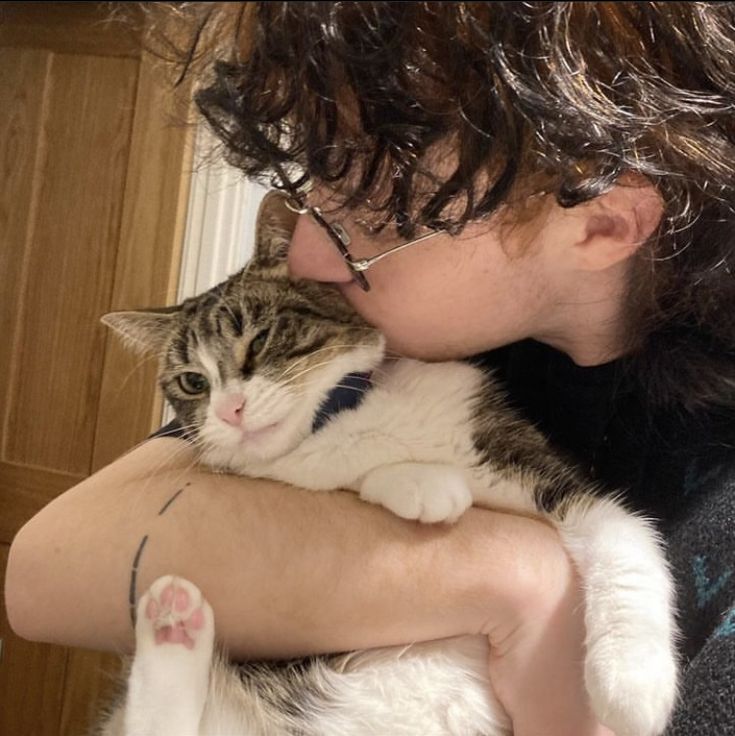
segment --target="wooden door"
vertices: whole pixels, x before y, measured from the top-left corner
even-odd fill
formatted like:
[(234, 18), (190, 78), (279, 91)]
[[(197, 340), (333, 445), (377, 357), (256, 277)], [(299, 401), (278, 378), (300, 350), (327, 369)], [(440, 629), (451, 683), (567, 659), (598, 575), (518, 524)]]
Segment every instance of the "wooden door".
[[(139, 49), (140, 27), (127, 31), (100, 22), (107, 11), (98, 3), (0, 3), (0, 562), (4, 574), (8, 545), (19, 528), (46, 503), (145, 437), (160, 419), (160, 406), (155, 397), (155, 367), (128, 356), (98, 322), (101, 314), (112, 309), (171, 303), (175, 292), (188, 189), (191, 147), (189, 128), (171, 123), (170, 96), (150, 58)], [(84, 733), (90, 716), (109, 692), (118, 659), (107, 655), (21, 641), (10, 632), (3, 608), (0, 618), (0, 733), (9, 736), (72, 736)]]

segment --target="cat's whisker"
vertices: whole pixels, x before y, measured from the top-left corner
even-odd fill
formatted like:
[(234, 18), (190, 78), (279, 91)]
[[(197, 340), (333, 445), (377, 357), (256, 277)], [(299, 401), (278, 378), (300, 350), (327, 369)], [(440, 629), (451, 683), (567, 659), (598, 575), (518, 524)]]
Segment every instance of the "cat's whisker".
[[(200, 429), (204, 424), (206, 420), (203, 418), (201, 419), (197, 419), (188, 424), (178, 424), (170, 431), (177, 434), (173, 436), (176, 436), (183, 432), (187, 431), (191, 429), (196, 430)], [(161, 436), (171, 436), (169, 433), (158, 435)]]
[(369, 389), (360, 387), (347, 385), (343, 384), (337, 384), (334, 388), (343, 390), (347, 390), (362, 394), (366, 394)]
[[(374, 382), (374, 379), (378, 379), (385, 378), (387, 374), (386, 370), (379, 366), (378, 366), (370, 370), (370, 377), (369, 382)], [(350, 386), (339, 386), (342, 388), (355, 388)]]
[(158, 480), (157, 477), (161, 471), (180, 457), (194, 449), (195, 451), (194, 456), (191, 461), (177, 470), (178, 471), (172, 480), (172, 486), (176, 486), (199, 462), (202, 456), (201, 452), (196, 452), (196, 445), (187, 442), (185, 445), (179, 447), (169, 455), (164, 458), (156, 465), (149, 470), (146, 477), (143, 478), (142, 489), (144, 496), (149, 487)]
[(372, 377), (385, 377), (387, 374), (386, 369), (380, 364), (372, 369), (370, 372)]
[(301, 357), (295, 361), (291, 365), (287, 366), (285, 370), (288, 370), (314, 355), (328, 350), (339, 349), (347, 349), (356, 347), (355, 343), (338, 343), (334, 344), (330, 344), (312, 351), (306, 355)]
[[(172, 434), (175, 431), (177, 435), (183, 432), (187, 431), (191, 429), (196, 430), (200, 429), (204, 425), (205, 419), (198, 419), (188, 424), (178, 424), (171, 430)], [(165, 433), (158, 436), (172, 436), (171, 434)]]
[(115, 394), (119, 396), (125, 388), (127, 383), (136, 372), (149, 361), (155, 361), (155, 356), (151, 353), (142, 356), (130, 369), (124, 376), (115, 390)]
[[(352, 386), (339, 383), (332, 388), (337, 388), (361, 392), (364, 393), (370, 389), (366, 387)], [(371, 372), (371, 380), (377, 378), (385, 377), (387, 375), (385, 369), (376, 366)], [(314, 382), (306, 381), (300, 389), (298, 393), (299, 397), (305, 396), (313, 386)]]
[(293, 376), (290, 376), (287, 381), (285, 381), (280, 385), (285, 386), (289, 385), (295, 381), (300, 377), (307, 374), (312, 371), (324, 366), (330, 365), (332, 361), (325, 361), (313, 365), (306, 368), (300, 372)]
[[(338, 383), (333, 386), (331, 390), (337, 389), (348, 390), (361, 393), (366, 393), (369, 389), (369, 388), (357, 386)], [(300, 396), (306, 394), (313, 384), (306, 383), (303, 388), (303, 391), (300, 392)]]
[[(156, 473), (173, 459), (192, 449), (192, 447), (196, 447), (196, 437), (194, 437), (194, 442), (190, 441), (185, 441), (176, 447), (175, 451), (163, 459), (151, 472)], [(161, 437), (178, 437), (181, 432), (185, 433), (191, 430), (198, 432), (203, 425), (203, 421), (198, 420), (189, 424), (178, 426), (169, 433), (163, 433), (156, 436)]]
[(281, 375), (283, 377), (296, 367), (316, 354), (330, 350), (355, 347), (354, 344), (337, 344), (335, 345), (330, 345), (317, 349), (306, 355), (299, 358), (284, 369)]
[(394, 351), (386, 350), (385, 353), (385, 358), (395, 360), (404, 359), (402, 358), (406, 357)]
[(158, 437), (177, 437), (191, 429), (197, 430), (201, 428), (203, 422), (198, 422), (187, 425), (178, 425), (168, 432), (159, 432)]

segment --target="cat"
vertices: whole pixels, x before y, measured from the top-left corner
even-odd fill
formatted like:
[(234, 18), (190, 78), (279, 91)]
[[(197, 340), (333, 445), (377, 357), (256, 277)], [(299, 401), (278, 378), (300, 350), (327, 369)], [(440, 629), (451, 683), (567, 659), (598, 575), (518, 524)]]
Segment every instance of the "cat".
[[(537, 430), (510, 411), (495, 377), (467, 362), (426, 363), (404, 358), (387, 358), (383, 336), (363, 321), (331, 286), (288, 279), (286, 256), (295, 218), (275, 191), (265, 197), (258, 216), (256, 255), (240, 273), (173, 310), (111, 313), (102, 319), (138, 349), (154, 351), (161, 357), (160, 384), (179, 421), (198, 448), (203, 463), (218, 470), (279, 480), (315, 491), (345, 489), (404, 518), (430, 523), (455, 521), (471, 504), (545, 518), (556, 527), (584, 585), (586, 640), (585, 681), (594, 713), (619, 736), (653, 736), (662, 732), (675, 702), (677, 673), (672, 583), (659, 539), (649, 522), (627, 511), (619, 499), (601, 491), (557, 455)], [(101, 727), (103, 736), (219, 735), (392, 736), (508, 736), (511, 725), (491, 693), (487, 672), (487, 643), (483, 638), (471, 637), (298, 661), (284, 665), (230, 665), (214, 652), (214, 614), (194, 583), (168, 576), (157, 580), (137, 605), (136, 644), (126, 699)], [(329, 394), (348, 376), (363, 380), (353, 405), (319, 419)]]

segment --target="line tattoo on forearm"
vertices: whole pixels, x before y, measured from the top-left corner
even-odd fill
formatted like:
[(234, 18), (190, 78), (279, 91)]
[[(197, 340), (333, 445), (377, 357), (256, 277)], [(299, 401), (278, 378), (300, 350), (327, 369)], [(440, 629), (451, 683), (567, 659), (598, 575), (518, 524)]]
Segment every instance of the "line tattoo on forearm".
[[(131, 569), (129, 589), (129, 612), (132, 626), (135, 628), (137, 616), (136, 610), (137, 598), (137, 576), (142, 555), (149, 538), (149, 534), (145, 534), (141, 540), (135, 553)], [(158, 516), (162, 516), (191, 483), (187, 482), (170, 497), (158, 512)]]
[(147, 534), (142, 538), (135, 555), (131, 571), (129, 591), (129, 609), (132, 626), (135, 627), (136, 623), (136, 602), (137, 598), (136, 591), (138, 567), (143, 550), (148, 540)]
[(169, 507), (190, 484), (191, 483), (187, 482), (184, 487), (175, 492), (175, 493), (163, 506), (158, 513), (159, 516), (163, 515), (163, 514)]

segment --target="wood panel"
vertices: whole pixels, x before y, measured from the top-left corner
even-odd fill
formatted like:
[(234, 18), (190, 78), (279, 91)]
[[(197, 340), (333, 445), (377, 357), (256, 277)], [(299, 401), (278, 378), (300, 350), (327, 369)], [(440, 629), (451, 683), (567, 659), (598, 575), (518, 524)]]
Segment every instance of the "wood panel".
[(122, 684), (121, 677), (122, 659), (116, 655), (74, 648), (68, 650), (68, 654), (60, 721), (54, 736), (79, 736), (90, 731), (92, 726), (99, 722), (101, 714), (120, 695)]
[[(194, 145), (194, 129), (184, 124), (186, 112), (174, 112), (170, 92), (161, 85), (156, 62), (144, 53), (141, 61), (129, 166), (118, 256), (110, 310), (175, 304), (190, 182), (190, 171)], [(93, 464), (95, 470), (110, 462), (148, 435), (159, 424), (161, 413), (161, 403), (157, 389), (155, 360), (142, 358), (123, 348), (118, 337), (111, 333), (107, 337), (102, 387), (99, 404)], [(127, 416), (124, 425), (118, 420), (121, 415)]]
[[(0, 734), (11, 736), (58, 736), (67, 654), (66, 649), (58, 646), (28, 642), (17, 637), (10, 628), (5, 611), (4, 595), (0, 589), (0, 637), (3, 641), (2, 657), (0, 661), (0, 692), (4, 703), (0, 710)], [(0, 568), (4, 580), (8, 556), (8, 545), (0, 545)]]
[[(0, 382), (0, 428), (7, 422), (8, 393), (11, 386), (6, 379), (10, 374), (13, 361), (13, 350), (21, 293), (20, 285), (26, 272), (30, 218), (30, 203), (33, 199), (34, 173), (38, 154), (44, 92), (50, 57), (46, 52), (26, 49), (14, 50), (0, 49), (0, 109), (6, 112), (0, 116), (0, 272), (3, 286), (0, 292), (0, 376), (5, 377)], [(4, 429), (3, 438), (8, 435)]]
[[(0, 266), (3, 276), (0, 305), (0, 538), (7, 542), (40, 507), (146, 436), (160, 415), (152, 367), (142, 373), (135, 370), (136, 359), (126, 354), (98, 322), (101, 314), (112, 309), (174, 301), (188, 192), (192, 131), (176, 123), (169, 106), (171, 92), (157, 83), (162, 76), (138, 46), (121, 41), (119, 30), (98, 22), (111, 3), (0, 3)], [(23, 642), (11, 634), (3, 614), (0, 633), (6, 640), (6, 653), (0, 664), (0, 735), (69, 736), (83, 734), (112, 689), (119, 659), (111, 655)]]
[(37, 184), (31, 204), (32, 221), (28, 229), (28, 267), (16, 319), (19, 324), (13, 346), (15, 357), (8, 399), (4, 459), (78, 474), (89, 473), (105, 334), (95, 320), (109, 303), (118, 238), (133, 111), (137, 64), (133, 59), (55, 56), (51, 60), (44, 98), (44, 116), (34, 177)]
[[(190, 181), (190, 163), (193, 153), (193, 130), (182, 124), (180, 116), (173, 111), (170, 92), (160, 84), (155, 61), (143, 53), (140, 65), (118, 252), (109, 311), (139, 306), (172, 304), (175, 300)], [(114, 334), (107, 334), (92, 465), (93, 471), (112, 461), (147, 436), (160, 420), (161, 406), (157, 391), (155, 361), (142, 359), (123, 348)], [(115, 689), (120, 660), (112, 655), (71, 649), (65, 684), (64, 701), (59, 736), (77, 736), (80, 724), (89, 724), (109, 700)]]
[(10, 543), (23, 524), (61, 493), (82, 481), (85, 476), (65, 473), (4, 462), (0, 462), (0, 543)]
[(125, 10), (127, 21), (110, 21), (114, 3), (92, 2), (1, 2), (0, 7), (0, 45), (8, 47), (26, 47), (41, 48), (60, 53), (84, 54), (98, 56), (123, 56), (137, 58), (140, 54), (140, 23), (140, 15), (130, 2)]

